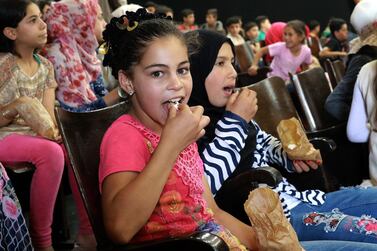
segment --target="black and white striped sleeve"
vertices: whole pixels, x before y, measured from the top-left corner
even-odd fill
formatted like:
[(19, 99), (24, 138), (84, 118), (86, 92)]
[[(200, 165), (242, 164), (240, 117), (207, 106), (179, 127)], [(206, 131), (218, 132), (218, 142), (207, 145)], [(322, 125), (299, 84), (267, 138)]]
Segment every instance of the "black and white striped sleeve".
[(226, 111), (221, 119), (217, 123), (215, 131), (215, 137), (212, 142), (206, 145), (201, 155), (203, 160), (205, 172), (212, 192), (214, 195), (218, 191), (223, 183), (232, 173), (240, 162), (240, 156), (239, 152), (244, 148), (246, 139), (250, 128), (246, 121), (237, 115), (228, 111)]
[(260, 167), (268, 165), (271, 165), (284, 168), (289, 172), (294, 172), (293, 162), (289, 159), (288, 159), (287, 155), (283, 150), (280, 140), (262, 130), (256, 122), (252, 120), (252, 122), (255, 127), (257, 132), (256, 141), (256, 149), (254, 154), (254, 158), (253, 167)]

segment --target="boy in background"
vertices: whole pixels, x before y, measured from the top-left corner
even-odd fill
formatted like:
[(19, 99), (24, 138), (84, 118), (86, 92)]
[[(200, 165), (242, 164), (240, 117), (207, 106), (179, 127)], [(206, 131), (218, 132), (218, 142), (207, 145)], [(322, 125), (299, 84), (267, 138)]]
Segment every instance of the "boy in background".
[(208, 9), (206, 15), (206, 23), (204, 23), (201, 27), (201, 29), (210, 30), (217, 32), (218, 32), (224, 35), (226, 34), (221, 21), (219, 20), (218, 19), (218, 12), (216, 8), (211, 8), (213, 9)]

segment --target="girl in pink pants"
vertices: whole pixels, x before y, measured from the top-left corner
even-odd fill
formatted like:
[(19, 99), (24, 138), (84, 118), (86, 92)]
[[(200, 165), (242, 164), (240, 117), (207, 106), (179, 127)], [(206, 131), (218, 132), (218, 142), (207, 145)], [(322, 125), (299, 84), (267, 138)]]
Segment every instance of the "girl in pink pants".
[[(36, 49), (43, 47), (47, 41), (47, 27), (42, 19), (38, 6), (29, 0), (5, 0), (0, 2), (0, 119), (0, 161), (7, 165), (19, 162), (29, 162), (35, 166), (35, 172), (32, 179), (30, 195), (30, 232), (35, 250), (53, 250), (51, 238), (51, 227), (55, 202), (64, 167), (64, 152), (59, 142), (59, 136), (54, 136), (52, 140), (37, 135), (37, 129), (33, 130), (31, 121), (25, 118), (32, 114), (35, 122), (42, 121), (42, 117), (56, 125), (54, 114), (55, 90), (57, 86), (52, 65), (47, 59), (35, 53)], [(80, 219), (80, 234), (87, 234), (91, 232), (90, 226), (75, 182), (71, 182), (75, 199), (79, 202), (78, 206)], [(40, 108), (26, 114), (19, 111), (27, 107), (36, 107)]]

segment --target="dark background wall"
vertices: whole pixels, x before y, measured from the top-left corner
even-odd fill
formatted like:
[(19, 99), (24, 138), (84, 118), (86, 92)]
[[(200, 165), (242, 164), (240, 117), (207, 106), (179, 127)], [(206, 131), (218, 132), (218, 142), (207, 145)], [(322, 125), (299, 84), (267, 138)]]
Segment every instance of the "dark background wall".
[[(234, 15), (242, 16), (244, 24), (259, 15), (265, 15), (269, 16), (271, 21), (288, 21), (294, 19), (300, 19), (306, 22), (312, 19), (316, 19), (321, 22), (323, 28), (327, 23), (329, 18), (333, 16), (343, 18), (348, 22), (351, 13), (354, 7), (354, 4), (352, 0), (252, 0), (193, 0), (189, 1), (181, 0), (157, 0), (153, 2), (160, 4), (164, 4), (169, 6), (174, 10), (175, 20), (180, 22), (181, 18), (180, 11), (185, 8), (190, 8), (194, 10), (196, 15), (197, 23), (203, 23), (206, 11), (208, 8), (217, 8), (219, 12), (219, 19), (225, 21), (227, 17)], [(148, 0), (134, 0), (136, 1), (128, 0), (129, 3), (137, 3), (142, 5)]]

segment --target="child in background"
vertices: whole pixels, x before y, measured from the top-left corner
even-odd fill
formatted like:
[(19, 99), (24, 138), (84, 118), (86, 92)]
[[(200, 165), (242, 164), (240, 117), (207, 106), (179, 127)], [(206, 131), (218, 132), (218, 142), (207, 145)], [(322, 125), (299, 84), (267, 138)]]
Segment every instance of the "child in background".
[(144, 6), (147, 10), (149, 12), (153, 14), (155, 13), (158, 6), (157, 4), (151, 1), (147, 1), (144, 5)]
[(310, 30), (310, 34), (308, 34), (312, 37), (315, 37), (319, 39), (320, 37), (320, 33), (321, 29), (319, 21), (315, 20), (311, 20), (308, 24), (309, 30)]
[(217, 9), (208, 9), (206, 15), (206, 23), (204, 24), (200, 27), (201, 29), (212, 30), (218, 32), (222, 34), (225, 34), (225, 30), (224, 30), (222, 22), (219, 20), (218, 19), (218, 13)]
[(185, 9), (181, 11), (182, 19), (183, 23), (177, 26), (179, 27), (177, 27), (180, 31), (184, 33), (190, 31), (198, 29), (198, 27), (199, 26), (195, 25), (195, 15), (193, 10), (189, 9)]
[(329, 26), (331, 33), (329, 40), (325, 44), (319, 55), (322, 58), (330, 58), (333, 60), (341, 59), (347, 56), (348, 49), (348, 27), (346, 21), (342, 19), (338, 18), (332, 18), (329, 22)]
[(187, 102), (191, 92), (192, 85), (186, 44), (182, 33), (175, 28), (171, 21), (157, 17), (140, 8), (136, 14), (128, 12), (126, 16), (119, 18), (113, 18), (103, 34), (109, 50), (105, 57), (104, 63), (109, 65), (124, 91), (128, 94), (131, 107), (129, 114), (121, 116), (106, 132), (101, 145), (99, 178), (103, 209), (104, 223), (109, 237), (114, 241), (120, 243), (136, 242), (189, 235), (197, 231), (206, 231), (215, 233), (225, 240), (230, 247), (236, 250), (256, 249), (257, 242), (253, 229), (220, 210), (216, 205), (203, 175), (203, 165), (194, 142), (204, 134), (204, 128), (209, 122), (201, 107), (188, 107)]
[(119, 100), (117, 88), (108, 93), (105, 87), (101, 70), (101, 61), (97, 58), (96, 49), (98, 46), (98, 40), (104, 28), (105, 22), (103, 18), (101, 9), (96, 0), (64, 0), (59, 2), (54, 2), (44, 17), (48, 27), (49, 38), (51, 41), (44, 49), (44, 54), (54, 65), (56, 77), (58, 85), (57, 98), (62, 108), (70, 111), (79, 112), (83, 112), (101, 108), (117, 103)]
[(276, 76), (280, 77), (287, 82), (289, 82), (289, 73), (294, 74), (300, 66), (302, 71), (303, 70), (307, 69), (312, 62), (311, 50), (305, 45), (306, 33), (305, 25), (302, 21), (294, 20), (287, 23), (284, 29), (284, 42), (278, 42), (262, 48), (259, 51), (255, 56), (251, 67), (247, 70), (250, 75), (256, 75), (260, 58), (267, 53), (274, 58), (273, 59), (270, 67), (272, 71), (268, 73), (268, 76)]
[(258, 42), (266, 40), (265, 39), (265, 37), (267, 32), (270, 28), (271, 27), (271, 23), (268, 17), (263, 15), (261, 16), (259, 16), (255, 18), (257, 25), (258, 23), (259, 31), (257, 42), (258, 40)]
[(258, 37), (259, 30), (258, 25), (254, 22), (249, 22), (245, 25), (245, 29), (246, 41), (251, 47), (255, 55), (260, 48), (260, 43), (257, 41)]
[(59, 188), (64, 166), (64, 155), (61, 146), (56, 142), (37, 135), (18, 114), (17, 107), (35, 102), (41, 103), (54, 122), (54, 113), (55, 91), (57, 86), (54, 76), (53, 66), (48, 60), (39, 55), (34, 53), (36, 49), (42, 48), (47, 41), (47, 27), (41, 18), (41, 13), (39, 7), (29, 0), (2, 0), (0, 4), (0, 69), (1, 73), (0, 78), (0, 161), (6, 164), (21, 162), (31, 162), (35, 167), (30, 190), (30, 232), (35, 250), (52, 250), (51, 227), (56, 197)]
[(245, 42), (244, 38), (240, 35), (241, 29), (241, 25), (240, 18), (237, 16), (232, 16), (234, 17), (229, 17), (226, 21), (227, 37), (229, 37), (235, 46), (244, 44)]
[[(198, 145), (204, 164), (205, 172), (213, 194), (217, 193), (226, 180), (234, 173), (239, 173), (245, 170), (267, 166), (275, 166), (290, 172), (305, 172), (318, 167), (314, 161), (290, 160), (283, 149), (279, 140), (264, 131), (252, 120), (257, 109), (256, 93), (246, 88), (238, 92), (233, 93), (237, 74), (233, 66), (234, 58), (234, 49), (229, 39), (216, 33), (201, 30), (186, 34), (188, 36), (198, 34), (201, 42), (201, 48), (194, 48), (190, 57), (190, 68), (193, 78), (193, 90), (189, 101), (189, 105), (200, 105), (204, 107), (204, 114), (210, 117), (210, 122), (206, 129), (205, 136), (199, 139)], [(327, 193), (317, 190), (311, 190), (299, 191), (284, 178), (274, 190), (279, 194), (286, 216), (289, 217), (300, 241), (317, 240), (327, 240), (317, 244), (316, 250), (330, 250), (321, 245), (328, 245), (328, 240), (354, 241), (353, 247), (357, 247), (364, 242), (370, 242), (373, 249), (377, 249), (377, 220), (373, 217), (377, 217), (377, 187), (362, 189), (355, 187), (342, 188), (338, 191)], [(350, 246), (348, 250), (353, 250)]]

